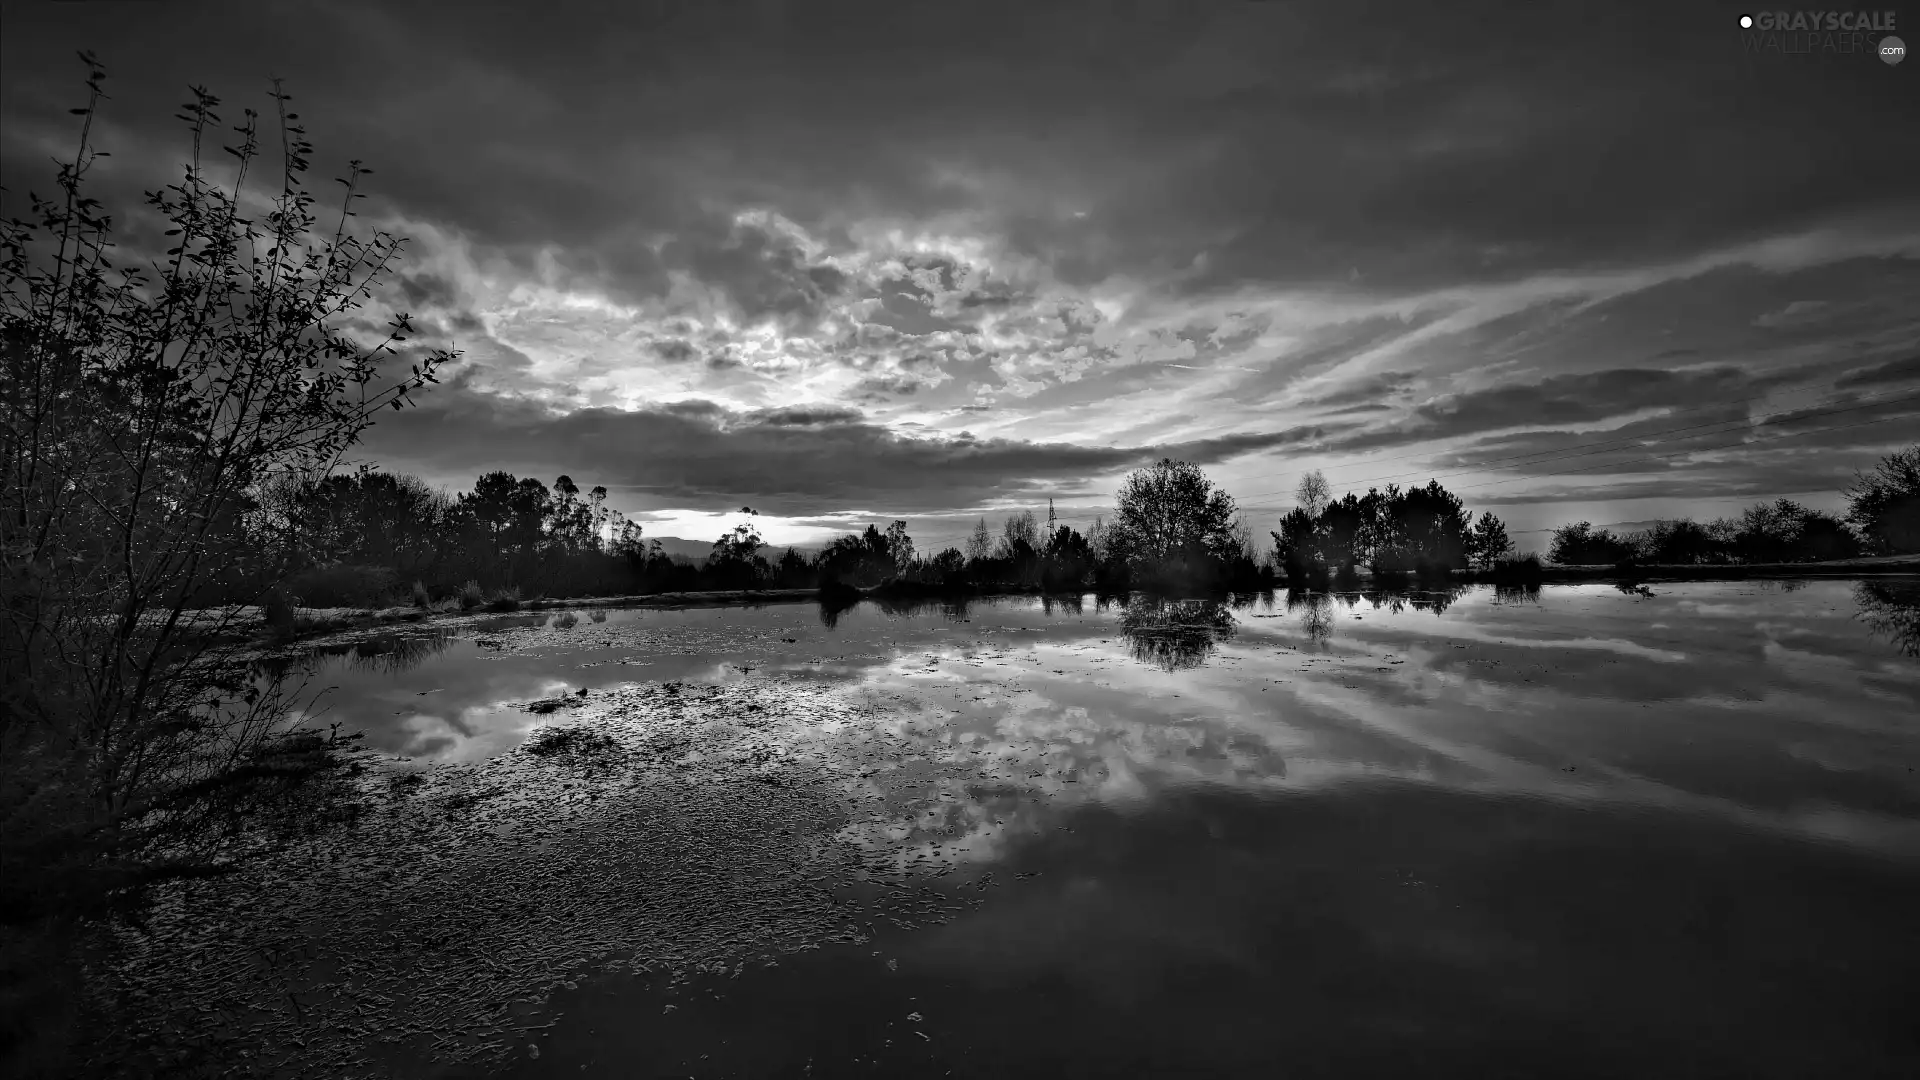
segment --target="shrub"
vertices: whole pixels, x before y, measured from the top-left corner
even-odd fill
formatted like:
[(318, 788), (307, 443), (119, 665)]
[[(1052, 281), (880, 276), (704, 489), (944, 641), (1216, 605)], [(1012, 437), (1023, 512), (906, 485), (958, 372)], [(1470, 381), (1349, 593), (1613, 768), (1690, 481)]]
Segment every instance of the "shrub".
[(431, 598), (425, 586), (420, 580), (416, 579), (412, 585), (411, 596), (413, 606), (422, 609), (429, 609), (432, 605)]
[(483, 589), (477, 581), (469, 580), (461, 588), (458, 595), (459, 605), (462, 610), (471, 610), (481, 607), (486, 598)]
[(578, 616), (573, 611), (566, 611), (555, 617), (549, 624), (551, 628), (560, 630), (571, 629), (579, 622)]
[(336, 564), (302, 571), (289, 579), (285, 587), (305, 607), (369, 607), (381, 605), (399, 592), (397, 574), (390, 568), (374, 566)]
[(1498, 583), (1523, 584), (1538, 584), (1544, 579), (1544, 572), (1541, 560), (1536, 554), (1530, 553), (1520, 556), (1495, 559), (1490, 569), (1491, 578)]
[(281, 588), (269, 589), (263, 598), (262, 605), (263, 618), (269, 630), (277, 635), (284, 636), (290, 635), (295, 630), (296, 610), (294, 605)]
[(1611, 565), (1617, 563), (1631, 555), (1631, 548), (1625, 541), (1606, 529), (1593, 529), (1589, 521), (1560, 526), (1554, 532), (1548, 556), (1549, 561), (1563, 565)]
[(1685, 518), (1658, 521), (1646, 529), (1628, 534), (1624, 539), (1639, 559), (1647, 563), (1688, 565), (1724, 561), (1726, 557), (1725, 545), (1720, 538), (1721, 531)]
[[(249, 669), (231, 609), (182, 619), (190, 600), (213, 595), (260, 604), (270, 626), (293, 627), (293, 596), (266, 591), (299, 538), (255, 498), (274, 477), (325, 475), (382, 411), (425, 383), (448, 354), (410, 354), (414, 377), (381, 378), (412, 329), (401, 314), (387, 325), (368, 309), (399, 250), (399, 237), (354, 228), (346, 213), (364, 169), (352, 164), (337, 223), (321, 220), (316, 195), (302, 185), (312, 152), (294, 114), (281, 111), (280, 131), (259, 131), (252, 108), (237, 125), (222, 121), (214, 96), (198, 86), (184, 112), (195, 150), (172, 185), (156, 180), (144, 200), (94, 196), (90, 173), (104, 73), (83, 53), (90, 70), (80, 145), (61, 166), (52, 198), (26, 191), (0, 225), (0, 393), (9, 414), (0, 429), (0, 593), (0, 923), (0, 1053), (13, 1067), (69, 1076), (53, 1045), (38, 1062), (15, 1057), (23, 964), (40, 974), (25, 1024), (37, 1041), (86, 1032), (68, 1022), (87, 938), (79, 921), (138, 915), (141, 903), (160, 882), (233, 871), (254, 830), (312, 817), (303, 812), (333, 745), (282, 737), (296, 703), (282, 671)], [(176, 259), (147, 259), (150, 242), (171, 245)], [(233, 167), (209, 167), (222, 141)]]
[(485, 606), (488, 611), (501, 612), (518, 610), (521, 606), (520, 589), (516, 586), (498, 588), (487, 598)]

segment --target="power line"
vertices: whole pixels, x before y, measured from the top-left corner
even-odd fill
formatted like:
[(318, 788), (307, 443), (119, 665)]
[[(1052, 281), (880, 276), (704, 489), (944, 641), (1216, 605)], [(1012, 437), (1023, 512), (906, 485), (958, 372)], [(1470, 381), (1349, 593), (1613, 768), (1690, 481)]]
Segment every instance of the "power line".
[[(1667, 434), (1717, 427), (1725, 428), (1731, 425), (1744, 425), (1750, 428), (1780, 422), (1784, 419), (1803, 419), (1816, 416), (1835, 415), (1920, 399), (1920, 395), (1907, 394), (1872, 400), (1844, 407), (1780, 412), (1756, 421), (1725, 421), (1670, 430)], [(1585, 449), (1577, 453), (1567, 453), (1563, 450), (1533, 455), (1532, 460), (1520, 461), (1514, 467), (1573, 460), (1598, 454), (1619, 452), (1627, 446), (1609, 446), (1608, 443), (1634, 443), (1653, 437), (1657, 432), (1628, 439), (1609, 440), (1606, 444), (1588, 444), (1597, 448)], [(1411, 476), (1428, 475), (1435, 480), (1475, 474), (1498, 462), (1528, 456), (1515, 455), (1507, 459), (1493, 459), (1470, 468), (1449, 473), (1431, 474), (1419, 471), (1348, 482), (1354, 485)], [(1665, 456), (1669, 457), (1725, 447), (1708, 447), (1679, 451)], [(1262, 510), (1284, 509), (1277, 506), (1246, 505), (1241, 509)], [(1641, 458), (1597, 466), (1601, 468), (1652, 458)], [(1527, 475), (1550, 476), (1554, 473), (1541, 474), (1524, 474), (1513, 479), (1523, 479)], [(1486, 485), (1468, 485), (1464, 490)], [(1734, 442), (1726, 446), (1742, 445)]]
[(1657, 460), (1735, 447), (1750, 446), (1756, 443), (1770, 443), (1807, 435), (1859, 428), (1898, 421), (1909, 418), (1896, 416), (1812, 429), (1808, 431), (1783, 433), (1770, 438), (1739, 441), (1706, 448), (1694, 448), (1661, 455), (1655, 455), (1575, 469), (1511, 477), (1478, 484), (1462, 486), (1459, 490), (1470, 490), (1528, 479), (1546, 479), (1561, 475), (1569, 475), (1646, 461)]
[[(1629, 443), (1704, 428), (1749, 423), (1747, 417), (1737, 420), (1726, 420), (1652, 432), (1585, 445), (1600, 446), (1610, 443)], [(1673, 410), (1677, 412), (1690, 412), (1763, 400), (1773, 396), (1769, 393), (1727, 402), (1717, 402)], [(1468, 471), (1520, 458), (1561, 453), (1567, 449), (1579, 449), (1575, 446), (1552, 452), (1536, 451), (1487, 460)], [(1330, 469), (1342, 469), (1370, 462), (1396, 460), (1411, 460), (1406, 455), (1394, 454), (1326, 467)], [(1413, 470), (1408, 472), (1360, 480), (1341, 481), (1350, 486), (1358, 484), (1398, 479), (1419, 474), (1425, 470)], [(1245, 497), (1251, 499), (1287, 493), (1285, 489), (1251, 494)], [(1292, 473), (1274, 473), (1267, 476), (1301, 476), (1314, 470), (1298, 470)]]
[[(1740, 425), (1756, 427), (1792, 419), (1838, 415), (1920, 399), (1920, 394), (1900, 394), (1840, 407), (1778, 412), (1759, 420), (1720, 421), (1671, 429), (1544, 453), (1524, 454), (1489, 460), (1468, 469), (1430, 476), (1434, 480), (1474, 474), (1498, 462), (1519, 460), (1518, 467), (1544, 463), (1555, 463), (1624, 450), (1628, 445), (1667, 435)], [(1850, 424), (1834, 425), (1803, 432), (1791, 432), (1769, 438), (1747, 439), (1706, 447), (1698, 447), (1604, 463), (1583, 468), (1523, 474), (1461, 487), (1462, 492), (1530, 479), (1545, 479), (1560, 475), (1571, 475), (1648, 461), (1668, 459), (1758, 443), (1768, 443), (1805, 435), (1877, 425), (1907, 418), (1896, 416)], [(942, 545), (963, 543), (972, 537), (972, 529), (962, 533), (916, 537), (916, 545)], [(1423, 474), (1423, 470), (1346, 482), (1354, 485)], [(1286, 509), (1275, 505), (1239, 504), (1238, 510), (1265, 511)], [(1579, 453), (1566, 453), (1577, 448)]]

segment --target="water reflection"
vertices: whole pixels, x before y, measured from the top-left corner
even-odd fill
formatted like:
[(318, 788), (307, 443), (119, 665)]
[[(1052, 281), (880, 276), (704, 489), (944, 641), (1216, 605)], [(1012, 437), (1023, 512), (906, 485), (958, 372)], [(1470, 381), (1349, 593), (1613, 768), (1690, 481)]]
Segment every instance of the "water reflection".
[(1077, 594), (1059, 596), (1043, 595), (1041, 599), (1043, 612), (1048, 615), (1081, 615), (1084, 611), (1083, 597)]
[[(1191, 703), (1204, 683), (1209, 697), (1252, 690), (1261, 704), (1310, 685), (1352, 700), (1355, 712), (1400, 724), (1444, 685), (1471, 687), (1516, 716), (1557, 695), (1639, 709), (1653, 703), (1792, 707), (1810, 693), (1830, 702), (1846, 700), (1843, 683), (1867, 687), (1875, 700), (1914, 700), (1920, 688), (1878, 660), (1890, 651), (1920, 657), (1920, 581), (1879, 579), (1865, 582), (1816, 582), (1794, 591), (1772, 582), (1665, 584), (1654, 599), (1626, 595), (1607, 584), (1438, 591), (1306, 591), (1181, 601), (1126, 596), (946, 598), (666, 610), (623, 608), (561, 628), (544, 612), (494, 616), (452, 630), (412, 627), (260, 662), (262, 678), (309, 672), (326, 688), (332, 716), (368, 733), (369, 744), (399, 754), (465, 759), (510, 749), (530, 721), (515, 703), (634, 682), (731, 681), (753, 673), (831, 682), (870, 682), (893, 666), (948, 686), (942, 696), (957, 706), (999, 708), (1016, 673), (1065, 677), (1130, 698), (1170, 691)], [(1307, 671), (1281, 670), (1271, 645), (1291, 641), (1321, 655)], [(1424, 670), (1443, 682), (1410, 681)]]
[(1333, 624), (1333, 606), (1331, 594), (1289, 589), (1286, 595), (1285, 606), (1288, 613), (1298, 613), (1303, 633), (1312, 641), (1319, 643), (1331, 639)]
[(1185, 600), (1171, 601), (1141, 596), (1129, 600), (1120, 620), (1121, 630), (1135, 659), (1170, 672), (1200, 666), (1219, 644), (1229, 640), (1234, 633), (1235, 621), (1227, 606), (1215, 600)]
[(835, 629), (838, 625), (842, 616), (860, 605), (863, 600), (857, 596), (832, 595), (822, 597), (819, 602), (819, 619), (823, 627), (830, 630)]
[(1494, 585), (1494, 597), (1497, 604), (1521, 604), (1526, 603), (1538, 605), (1542, 586), (1538, 583), (1528, 583), (1506, 584)]
[(406, 633), (381, 634), (346, 643), (312, 647), (296, 652), (262, 657), (254, 663), (257, 674), (270, 678), (279, 678), (295, 670), (311, 670), (331, 659), (338, 658), (346, 670), (386, 675), (403, 672), (446, 650), (460, 635), (453, 631), (441, 629)]
[[(1078, 614), (1040, 599), (976, 600), (974, 625), (956, 633), (929, 604), (919, 625), (861, 610), (807, 643), (813, 656), (854, 640), (840, 661), (880, 737), (847, 728), (846, 761), (859, 765), (857, 837), (905, 845), (875, 891), (991, 898), (950, 924), (884, 923), (830, 971), (798, 959), (726, 982), (726, 999), (635, 1000), (630, 989), (584, 992), (537, 1064), (550, 1076), (579, 1076), (587, 1063), (689, 1060), (687, 1072), (823, 1075), (1280, 1075), (1403, 1075), (1408, 1060), (1445, 1075), (1672, 1075), (1671, 1047), (1694, 1047), (1706, 1026), (1725, 1033), (1679, 1071), (1700, 1075), (1903, 1075), (1884, 1063), (1920, 1060), (1896, 1018), (1920, 953), (1908, 914), (1920, 899), (1920, 755), (1910, 718), (1920, 706), (1920, 668), (1889, 659), (1868, 628), (1909, 650), (1920, 641), (1920, 582), (1822, 582), (1793, 591), (1762, 583), (1661, 583), (1653, 599), (1597, 583), (1538, 590), (1288, 592), (1283, 620), (1233, 614), (1261, 601), (1097, 600)], [(1572, 1062), (1566, 1050), (1602, 1029), (1635, 1033), (1598, 1062)], [(1342, 622), (1339, 648), (1292, 650), (1296, 618), (1321, 642)], [(1218, 1031), (1278, 1032), (1269, 1040), (1218, 1038)], [(902, 1048), (951, 1058), (905, 1062)]]
[(1859, 609), (1857, 617), (1877, 635), (1889, 639), (1905, 656), (1920, 657), (1920, 580), (1888, 580), (1884, 581), (1863, 581), (1856, 585), (1853, 595)]
[(1461, 597), (1474, 589), (1469, 585), (1449, 585), (1433, 588), (1410, 590), (1389, 585), (1368, 590), (1362, 594), (1376, 610), (1384, 610), (1391, 614), (1402, 614), (1408, 609), (1442, 614)]
[[(876, 598), (871, 601), (876, 610), (891, 618), (911, 618), (921, 616), (944, 616), (950, 619), (968, 619), (971, 606), (971, 598), (964, 596), (947, 597), (891, 598)], [(835, 623), (825, 623), (831, 627)]]

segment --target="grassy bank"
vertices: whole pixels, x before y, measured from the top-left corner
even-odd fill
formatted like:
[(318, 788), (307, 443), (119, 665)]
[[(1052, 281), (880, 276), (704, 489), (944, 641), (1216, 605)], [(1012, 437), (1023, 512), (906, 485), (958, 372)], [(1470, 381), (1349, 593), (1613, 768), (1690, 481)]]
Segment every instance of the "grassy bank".
[[(439, 605), (432, 608), (397, 606), (375, 609), (339, 608), (296, 608), (293, 632), (274, 639), (282, 643), (390, 625), (480, 619), (507, 613), (602, 607), (675, 608), (813, 600), (849, 605), (865, 599), (884, 600), (1046, 595), (1049, 591), (1039, 587), (978, 589), (905, 582), (862, 587), (840, 584), (819, 589), (711, 590), (519, 601), (513, 608), (467, 610)], [(1543, 584), (1616, 581), (1715, 581), (1792, 577), (1858, 577), (1920, 574), (1920, 554), (1811, 562), (1738, 564), (1541, 565), (1519, 577), (1497, 571), (1457, 570), (1446, 579), (1449, 584)], [(1423, 580), (1415, 576), (1376, 575), (1362, 569), (1349, 581), (1332, 580), (1324, 587), (1338, 592), (1350, 587), (1376, 587), (1390, 581), (1397, 586), (1419, 589)], [(259, 607), (235, 609), (232, 625), (234, 632), (250, 636), (267, 635), (268, 627)]]
[[(1920, 555), (1901, 555), (1812, 562), (1730, 564), (1642, 564), (1574, 565), (1542, 564), (1534, 581), (1541, 583), (1566, 583), (1590, 581), (1713, 581), (1792, 577), (1849, 577), (1920, 574)], [(1486, 571), (1456, 571), (1451, 580), (1462, 583), (1504, 583), (1511, 579)]]
[(668, 609), (810, 599), (818, 595), (815, 589), (773, 589), (769, 590), (716, 590), (515, 601), (511, 606), (490, 606), (468, 610), (442, 603), (429, 608), (402, 605), (377, 608), (293, 608), (292, 632), (272, 635), (262, 607), (250, 606), (198, 613), (200, 622), (212, 623), (230, 612), (229, 632), (248, 638), (269, 637), (278, 642), (298, 641), (341, 632), (404, 624), (488, 618), (511, 613), (601, 607), (647, 607)]

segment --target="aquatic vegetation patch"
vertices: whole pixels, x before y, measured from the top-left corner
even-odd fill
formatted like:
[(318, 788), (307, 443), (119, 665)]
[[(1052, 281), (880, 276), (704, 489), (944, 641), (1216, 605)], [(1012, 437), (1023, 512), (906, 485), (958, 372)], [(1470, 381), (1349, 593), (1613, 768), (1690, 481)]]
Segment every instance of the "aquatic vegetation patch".
[[(886, 819), (909, 825), (927, 806), (900, 789), (883, 798), (846, 751), (876, 720), (872, 706), (800, 681), (758, 679), (724, 686), (627, 686), (587, 699), (568, 726), (543, 729), (536, 744), (560, 748), (402, 772), (368, 752), (358, 753), (359, 809), (294, 845), (262, 853), (223, 879), (179, 883), (160, 892), (144, 927), (114, 930), (114, 958), (99, 974), (100, 1006), (117, 1020), (95, 1045), (96, 1063), (134, 1075), (370, 1076), (500, 1066), (552, 1022), (548, 995), (582, 977), (761, 961), (834, 942), (860, 942), (875, 918), (948, 918), (958, 902), (900, 891), (922, 864), (903, 865), (873, 847)], [(872, 821), (857, 844), (845, 831), (862, 815)]]
[(565, 755), (586, 755), (609, 752), (617, 747), (615, 740), (610, 736), (581, 725), (542, 728), (532, 734), (522, 748), (526, 753), (542, 757)]

